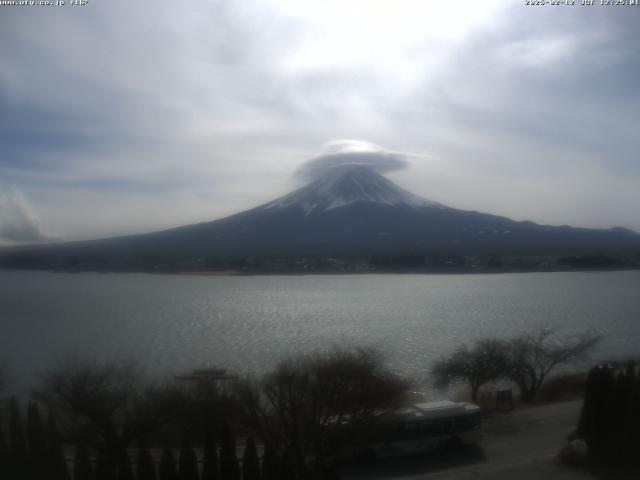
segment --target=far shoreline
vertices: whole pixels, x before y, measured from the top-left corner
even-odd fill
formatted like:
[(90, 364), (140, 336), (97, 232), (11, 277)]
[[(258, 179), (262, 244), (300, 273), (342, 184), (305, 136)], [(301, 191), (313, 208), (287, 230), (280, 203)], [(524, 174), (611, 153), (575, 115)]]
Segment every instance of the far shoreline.
[(345, 271), (341, 270), (311, 271), (302, 271), (296, 270), (286, 271), (280, 270), (268, 271), (224, 270), (177, 270), (173, 271), (165, 270), (105, 270), (89, 269), (85, 270), (75, 269), (44, 269), (12, 268), (0, 268), (0, 273), (7, 272), (63, 274), (138, 274), (168, 276), (233, 277), (265, 277), (269, 276), (296, 277), (303, 276), (307, 277), (316, 276), (367, 276), (374, 275), (383, 276), (387, 275), (392, 276), (448, 276), (452, 275), (461, 276), (525, 274), (554, 273), (600, 273), (635, 272), (640, 271), (640, 267), (635, 267), (600, 269), (567, 269), (523, 270), (485, 270), (441, 271), (392, 270), (386, 271)]

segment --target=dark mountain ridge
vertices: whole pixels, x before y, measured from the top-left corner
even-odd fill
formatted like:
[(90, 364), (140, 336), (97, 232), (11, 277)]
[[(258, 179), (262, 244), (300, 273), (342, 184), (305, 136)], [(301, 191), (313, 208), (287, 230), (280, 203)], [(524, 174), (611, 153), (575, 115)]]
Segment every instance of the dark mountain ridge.
[(7, 248), (0, 250), (0, 263), (6, 266), (30, 260), (37, 265), (90, 264), (93, 268), (121, 266), (134, 268), (156, 262), (191, 264), (208, 260), (225, 261), (247, 258), (322, 257), (365, 258), (378, 255), (406, 255), (555, 256), (603, 254), (610, 255), (640, 255), (640, 235), (623, 227), (606, 230), (543, 225), (472, 211), (459, 210), (413, 195), (367, 167), (353, 167), (339, 170), (269, 203), (222, 219), (145, 234), (90, 241)]

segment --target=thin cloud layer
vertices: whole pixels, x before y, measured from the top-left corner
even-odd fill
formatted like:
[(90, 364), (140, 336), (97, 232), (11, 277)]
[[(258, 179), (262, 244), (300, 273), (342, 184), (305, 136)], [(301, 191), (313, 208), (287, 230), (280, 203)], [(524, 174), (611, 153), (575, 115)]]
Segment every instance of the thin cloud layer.
[(45, 241), (47, 237), (43, 232), (38, 218), (35, 214), (22, 192), (11, 186), (0, 185), (0, 241), (22, 243)]
[(408, 167), (408, 162), (405, 154), (388, 150), (369, 142), (357, 140), (337, 140), (326, 143), (323, 154), (307, 161), (296, 170), (293, 177), (307, 181), (313, 181), (342, 169), (360, 166), (366, 166), (379, 173), (384, 173), (396, 170), (401, 170)]

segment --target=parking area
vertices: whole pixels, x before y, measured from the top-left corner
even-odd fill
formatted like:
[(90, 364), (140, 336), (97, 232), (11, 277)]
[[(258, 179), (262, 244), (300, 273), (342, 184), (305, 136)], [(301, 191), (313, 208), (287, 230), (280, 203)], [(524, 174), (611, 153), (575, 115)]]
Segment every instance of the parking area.
[(526, 480), (530, 479), (561, 480), (574, 480), (592, 478), (587, 473), (566, 468), (554, 461), (556, 454), (577, 424), (582, 401), (572, 401), (541, 406), (521, 408), (509, 413), (492, 414), (485, 418), (483, 429), (483, 440), (480, 446), (464, 448), (440, 453), (420, 455), (359, 465), (351, 465), (343, 468), (341, 478), (348, 480), (385, 479), (422, 480), (449, 480), (469, 478)]

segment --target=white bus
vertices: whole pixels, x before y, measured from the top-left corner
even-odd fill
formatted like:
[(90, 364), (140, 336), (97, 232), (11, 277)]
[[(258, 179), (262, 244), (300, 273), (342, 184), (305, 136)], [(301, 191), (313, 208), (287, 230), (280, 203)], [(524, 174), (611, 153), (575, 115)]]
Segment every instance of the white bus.
[(365, 459), (386, 458), (430, 452), (449, 447), (477, 444), (481, 439), (481, 412), (479, 407), (468, 403), (448, 401), (433, 402), (412, 404), (386, 415), (378, 420), (369, 432), (366, 442), (360, 442), (354, 453), (356, 457)]

